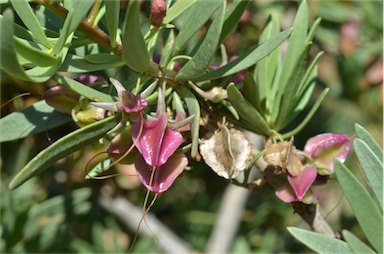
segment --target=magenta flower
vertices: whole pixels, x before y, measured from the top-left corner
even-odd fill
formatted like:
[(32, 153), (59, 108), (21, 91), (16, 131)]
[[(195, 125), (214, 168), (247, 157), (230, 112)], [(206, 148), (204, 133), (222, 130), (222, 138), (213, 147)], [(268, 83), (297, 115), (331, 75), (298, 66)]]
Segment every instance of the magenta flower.
[[(162, 90), (159, 88), (158, 102), (157, 106), (156, 119), (155, 121), (143, 121), (140, 119), (134, 123), (131, 134), (137, 148), (144, 158), (147, 164), (154, 167), (158, 167), (166, 163), (169, 157), (173, 154), (183, 141), (183, 137), (179, 132), (168, 127), (168, 117), (165, 104), (164, 97)], [(142, 130), (140, 134), (140, 129)]]
[[(158, 194), (163, 192), (167, 190), (173, 183), (176, 178), (181, 174), (188, 163), (188, 160), (184, 154), (174, 154), (168, 159), (166, 163), (161, 166), (157, 168), (153, 168), (147, 164), (143, 157), (140, 155), (137, 156), (135, 162), (135, 166), (138, 174), (141, 181), (149, 190)], [(151, 178), (152, 170), (155, 170), (152, 182), (151, 183)]]
[(313, 137), (308, 140), (305, 145), (304, 151), (311, 156), (312, 161), (314, 161), (318, 169), (319, 174), (326, 175), (332, 174), (334, 171), (333, 164), (333, 160), (337, 159), (342, 162), (344, 162), (350, 150), (351, 143), (347, 135), (341, 134), (325, 133)]
[(143, 109), (147, 107), (147, 101), (143, 98), (136, 96), (132, 93), (124, 88), (124, 86), (118, 81), (114, 79), (110, 78), (110, 80), (117, 91), (118, 95), (119, 101), (115, 102), (92, 102), (92, 104), (96, 106), (107, 110), (116, 111), (125, 111), (126, 113), (139, 112), (143, 110)]

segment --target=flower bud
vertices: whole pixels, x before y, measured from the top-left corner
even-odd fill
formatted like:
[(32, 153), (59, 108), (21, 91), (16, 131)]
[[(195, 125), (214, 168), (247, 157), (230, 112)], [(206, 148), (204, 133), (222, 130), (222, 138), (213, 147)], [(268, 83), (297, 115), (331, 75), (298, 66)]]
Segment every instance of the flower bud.
[(159, 27), (162, 23), (163, 19), (166, 15), (166, 4), (165, 0), (153, 0), (151, 6), (150, 10), (151, 14), (151, 19), (150, 17), (151, 24), (157, 27)]
[(99, 108), (91, 104), (82, 102), (78, 105), (72, 110), (72, 117), (78, 126), (82, 127), (87, 125), (104, 119), (106, 110), (101, 108)]
[(44, 92), (44, 98), (47, 104), (59, 111), (67, 114), (71, 114), (72, 109), (78, 104), (80, 96), (66, 87), (62, 86), (55, 86)]

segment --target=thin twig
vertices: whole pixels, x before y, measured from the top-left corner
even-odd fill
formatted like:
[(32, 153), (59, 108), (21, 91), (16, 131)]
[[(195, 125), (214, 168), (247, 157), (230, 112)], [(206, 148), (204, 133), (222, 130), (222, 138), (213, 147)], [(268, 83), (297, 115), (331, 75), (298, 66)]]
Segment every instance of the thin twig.
[[(136, 230), (139, 223), (142, 218), (143, 214), (142, 208), (136, 206), (129, 202), (126, 198), (122, 197), (118, 197), (114, 198), (104, 196), (99, 199), (99, 202), (101, 206), (119, 219), (128, 227), (134, 231)], [(146, 216), (146, 220), (152, 231), (158, 240), (159, 246), (165, 253), (192, 253), (193, 249), (190, 245), (186, 243), (176, 235), (167, 227), (152, 214), (147, 212)], [(151, 236), (152, 235), (150, 231), (147, 227), (141, 227), (137, 232), (141, 235)]]

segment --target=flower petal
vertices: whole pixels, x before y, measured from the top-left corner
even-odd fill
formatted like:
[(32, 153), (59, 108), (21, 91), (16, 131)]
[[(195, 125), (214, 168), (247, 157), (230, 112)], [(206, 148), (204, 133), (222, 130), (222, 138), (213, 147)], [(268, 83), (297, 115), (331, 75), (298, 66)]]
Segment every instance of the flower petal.
[(331, 174), (333, 171), (333, 161), (335, 158), (342, 162), (344, 162), (350, 150), (351, 143), (347, 135), (343, 134), (324, 133), (311, 138), (305, 143), (304, 151), (309, 154), (312, 158), (317, 163), (321, 166), (329, 169)]
[(289, 184), (286, 184), (282, 186), (275, 191), (275, 195), (281, 200), (286, 203), (290, 203), (299, 201), (293, 190)]
[(298, 176), (294, 177), (288, 175), (288, 181), (295, 193), (299, 201), (301, 201), (312, 184), (315, 180), (317, 175), (317, 169), (315, 165), (310, 165), (303, 169)]
[[(160, 167), (152, 169), (152, 167), (146, 164), (144, 158), (140, 155), (137, 156), (135, 162), (135, 166), (140, 179), (143, 184), (151, 191), (157, 193), (161, 193), (165, 191), (172, 185), (174, 181), (182, 172), (189, 162), (184, 154), (175, 154), (169, 158), (166, 164), (165, 164)], [(152, 170), (155, 170), (152, 184), (150, 181)]]

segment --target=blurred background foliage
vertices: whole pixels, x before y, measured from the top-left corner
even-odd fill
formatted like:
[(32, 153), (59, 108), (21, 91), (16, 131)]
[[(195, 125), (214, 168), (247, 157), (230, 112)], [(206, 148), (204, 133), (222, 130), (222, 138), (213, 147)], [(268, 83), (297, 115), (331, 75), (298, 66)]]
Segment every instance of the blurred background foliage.
[[(16, 190), (10, 191), (6, 188), (10, 180), (31, 158), (48, 145), (75, 128), (74, 124), (66, 125), (22, 140), (1, 143), (1, 236), (0, 251), (11, 253), (36, 252), (119, 253), (127, 252), (135, 233), (99, 205), (98, 198), (103, 192), (113, 196), (122, 195), (138, 206), (142, 206), (146, 190), (135, 176), (128, 176), (133, 169), (123, 165), (116, 167), (116, 171), (125, 174), (105, 180), (84, 180), (86, 163), (97, 153), (104, 149), (99, 144), (76, 153), (60, 161), (45, 173), (34, 178)], [(319, 63), (318, 94), (326, 86), (332, 89), (311, 123), (295, 139), (296, 146), (301, 149), (308, 138), (321, 132), (335, 132), (353, 135), (354, 123), (358, 123), (366, 128), (382, 146), (383, 98), (383, 58), (382, 54), (383, 36), (383, 3), (379, 1), (314, 1), (308, 1), (312, 21), (317, 17), (321, 17), (322, 21), (314, 40), (313, 57), (320, 50), (326, 51)], [(218, 176), (203, 163), (191, 161), (190, 165), (193, 170), (187, 171), (175, 183), (172, 188), (157, 200), (152, 211), (162, 222), (196, 250), (204, 251), (212, 229), (223, 192), (228, 183)], [(251, 192), (233, 249), (233, 253), (309, 252), (307, 248), (293, 239), (286, 230), (287, 226), (304, 226), (299, 216), (295, 215), (289, 205), (277, 200), (271, 187), (263, 187)], [(295, 15), (299, 2), (291, 1), (271, 1), (261, 0), (251, 2), (236, 30), (225, 42), (229, 56), (237, 55), (249, 46), (257, 43), (259, 34), (269, 14), (274, 13), (278, 15), (284, 27), (290, 26)], [(360, 237), (360, 230), (351, 214), (350, 208), (342, 198), (342, 193), (334, 179), (318, 190), (323, 211), (334, 230), (348, 229)], [(41, 99), (43, 92), (51, 84), (36, 85), (15, 79), (2, 73), (1, 78), (1, 104), (21, 93), (30, 92), (31, 96), (20, 98), (1, 108), (2, 116), (26, 107)], [(134, 252), (154, 252), (158, 250), (153, 237), (138, 238)], [(352, 153), (347, 164), (352, 169), (355, 157)], [(143, 11), (148, 10), (148, 3), (143, 2)], [(109, 74), (99, 73), (105, 77)], [(0, 11), (4, 12), (5, 4)]]

